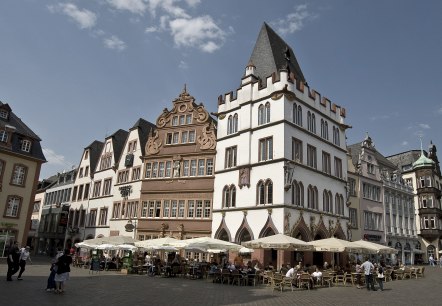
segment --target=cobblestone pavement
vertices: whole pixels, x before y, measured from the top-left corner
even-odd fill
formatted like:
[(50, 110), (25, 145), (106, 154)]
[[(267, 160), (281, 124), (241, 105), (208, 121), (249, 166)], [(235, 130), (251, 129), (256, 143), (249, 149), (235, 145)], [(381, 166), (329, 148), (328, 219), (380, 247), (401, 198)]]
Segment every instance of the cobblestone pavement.
[(403, 305), (442, 305), (442, 269), (438, 267), (426, 267), (424, 278), (393, 281), (384, 284), (385, 291), (368, 291), (364, 289), (359, 290), (350, 286), (338, 286), (313, 289), (314, 290), (297, 289), (293, 292), (287, 287), (284, 292), (274, 291), (265, 286), (238, 286), (215, 284), (208, 280), (194, 280), (178, 278), (149, 277), (145, 275), (124, 275), (117, 272), (106, 271), (92, 274), (86, 269), (72, 267), (71, 272), (71, 277), (66, 286), (66, 292), (61, 295), (45, 292), (47, 278), (49, 274), (49, 260), (45, 258), (34, 259), (34, 265), (28, 264), (20, 282), (16, 280), (17, 274), (13, 276), (13, 282), (6, 282), (6, 273), (7, 267), (4, 261), (0, 262), (0, 274), (4, 275), (0, 283), (0, 297), (1, 305), (59, 305), (68, 306), (73, 305), (80, 306), (95, 305), (143, 305), (147, 304), (156, 305), (256, 305)]

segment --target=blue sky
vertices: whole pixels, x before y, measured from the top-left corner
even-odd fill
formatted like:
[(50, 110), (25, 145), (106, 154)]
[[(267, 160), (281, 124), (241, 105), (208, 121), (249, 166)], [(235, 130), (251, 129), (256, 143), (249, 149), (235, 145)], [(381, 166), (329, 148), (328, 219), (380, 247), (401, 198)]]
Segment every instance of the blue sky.
[(311, 87), (347, 110), (347, 123), (353, 127), (347, 134), (348, 145), (361, 141), (368, 131), (380, 153), (387, 155), (420, 148), (419, 135), (423, 140), (425, 149), (431, 140), (442, 150), (441, 136), (442, 100), (439, 88), (442, 83), (442, 1), (372, 0), (368, 1), (332, 0), (299, 1), (295, 0), (209, 0), (80, 0), (62, 1), (40, 0), (2, 0), (0, 6), (0, 101), (10, 104), (14, 112), (40, 136), (48, 163), (43, 165), (41, 179), (78, 165), (84, 148), (94, 140), (101, 140), (121, 128), (127, 130), (141, 117), (154, 123), (165, 107), (169, 108), (187, 83), (188, 92), (211, 112), (217, 111), (217, 96), (238, 88), (262, 24), (266, 21), (293, 48), (305, 77)]

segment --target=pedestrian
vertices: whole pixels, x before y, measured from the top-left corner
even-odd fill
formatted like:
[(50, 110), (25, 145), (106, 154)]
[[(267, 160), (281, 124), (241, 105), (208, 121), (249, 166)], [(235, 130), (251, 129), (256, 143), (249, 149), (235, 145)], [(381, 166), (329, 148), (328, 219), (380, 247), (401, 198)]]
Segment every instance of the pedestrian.
[(366, 283), (367, 290), (370, 290), (370, 286), (373, 291), (377, 291), (375, 290), (373, 279), (374, 266), (370, 261), (368, 257), (366, 260), (361, 266), (364, 271), (364, 272)]
[(20, 254), (19, 261), (20, 271), (18, 275), (17, 280), (22, 280), (21, 276), (25, 270), (27, 260), (29, 260), (32, 265), (32, 261), (30, 257), (30, 247), (28, 246), (25, 247), (20, 250)]
[(63, 255), (59, 257), (58, 257), (56, 265), (57, 265), (57, 269), (56, 274), (54, 279), (56, 284), (56, 288), (55, 293), (60, 293), (60, 294), (64, 292), (64, 284), (69, 278), (70, 266), (72, 262), (72, 256), (71, 258), (69, 249), (66, 249)]
[(379, 285), (381, 291), (385, 290), (383, 289), (384, 273), (385, 265), (382, 261), (378, 268), (377, 274), (377, 278)]
[(429, 258), (429, 262), (430, 266), (434, 266), (435, 265), (434, 260), (434, 259), (433, 255), (430, 255)]
[(361, 285), (362, 283), (362, 266), (360, 260), (357, 260), (356, 266), (355, 267), (356, 277), (357, 289), (362, 289)]
[(54, 291), (56, 288), (55, 277), (57, 269), (57, 266), (55, 260), (54, 260), (51, 265), (50, 270), (50, 274), (48, 278), (47, 283), (46, 291), (49, 292)]
[(9, 247), (7, 259), (8, 268), (7, 272), (7, 276), (6, 280), (8, 281), (12, 281), (12, 275), (14, 275), (19, 269), (19, 264), (20, 252), (18, 246), (18, 242), (14, 240), (14, 243)]

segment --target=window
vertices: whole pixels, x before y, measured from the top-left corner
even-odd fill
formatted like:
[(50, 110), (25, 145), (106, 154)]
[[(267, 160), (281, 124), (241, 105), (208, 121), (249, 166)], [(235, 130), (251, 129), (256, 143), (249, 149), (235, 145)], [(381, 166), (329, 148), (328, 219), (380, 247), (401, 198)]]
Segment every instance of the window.
[(204, 176), (205, 172), (205, 160), (203, 159), (199, 159), (198, 162), (198, 176)]
[(171, 177), (171, 161), (167, 161), (166, 163), (165, 176), (166, 177)]
[(271, 180), (264, 181), (262, 181), (258, 182), (257, 187), (257, 203), (260, 204), (272, 204), (273, 202), (273, 184)]
[(198, 218), (202, 218), (203, 208), (203, 201), (201, 200), (197, 200), (196, 203), (196, 215), (194, 215)]
[(177, 216), (178, 203), (177, 200), (172, 200), (171, 203), (172, 207), (171, 205), (171, 216), (172, 218), (176, 218)]
[(323, 193), (323, 211), (332, 213), (333, 211), (332, 195), (331, 191), (324, 190)]
[(31, 141), (27, 140), (22, 140), (21, 143), (21, 150), (24, 152), (30, 152), (31, 148)]
[(84, 176), (88, 176), (89, 174), (89, 166), (87, 166), (86, 165), (85, 170)]
[(79, 190), (78, 192), (77, 201), (80, 201), (82, 199), (83, 195), (83, 190), (84, 186), (82, 185), (80, 185), (78, 190)]
[(204, 203), (204, 218), (210, 218), (211, 214), (211, 201), (209, 200), (205, 200)]
[(172, 141), (173, 133), (167, 133), (166, 136), (165, 140), (166, 144), (172, 144)]
[(184, 160), (183, 163), (183, 176), (189, 176), (189, 169), (190, 161), (188, 160)]
[(318, 192), (316, 187), (309, 185), (308, 188), (308, 196), (307, 200), (308, 204), (308, 208), (314, 209), (318, 209)]
[(330, 154), (326, 152), (323, 151), (322, 154), (322, 171), (330, 175), (331, 173), (331, 167)]
[(195, 208), (195, 204), (194, 200), (188, 200), (188, 209), (187, 213), (188, 211), (187, 217), (189, 218), (193, 218), (194, 216)]
[(335, 176), (339, 178), (342, 178), (343, 175), (342, 170), (342, 160), (336, 157), (334, 158), (335, 168)]
[(372, 230), (383, 231), (382, 214), (370, 212), (368, 211), (364, 211), (364, 229), (367, 230)]
[(89, 221), (88, 225), (92, 227), (95, 227), (96, 225), (97, 213), (97, 209), (91, 209), (90, 212)]
[(195, 131), (189, 131), (189, 141), (190, 143), (194, 143), (195, 141)]
[(238, 115), (236, 114), (232, 115), (234, 116), (230, 115), (228, 119), (227, 133), (228, 135), (233, 133), (237, 133), (238, 129)]
[(308, 111), (307, 114), (307, 127), (309, 131), (315, 134), (316, 134), (316, 123), (315, 114)]
[(152, 171), (152, 178), (156, 178), (157, 177), (158, 169), (158, 162), (153, 162)]
[(168, 200), (164, 200), (163, 215), (163, 217), (167, 218), (169, 217), (170, 209), (170, 201)]
[(178, 126), (178, 116), (174, 116), (172, 119), (172, 126)]
[(9, 115), (8, 111), (7, 111), (3, 109), (1, 109), (0, 112), (0, 118), (7, 119), (8, 119), (8, 113)]
[(155, 217), (158, 218), (161, 216), (161, 201), (155, 201)]
[[(367, 183), (363, 183), (363, 197), (374, 201), (380, 201), (380, 187), (372, 185)], [(396, 210), (396, 206), (395, 202), (392, 202), (393, 209), (394, 211)]]
[(356, 196), (356, 183), (355, 179), (351, 178), (348, 178), (348, 182), (349, 194), (352, 196)]
[(353, 208), (349, 208), (349, 216), (351, 228), (358, 228), (357, 213), (357, 209)]
[(163, 162), (159, 162), (159, 166), (158, 177), (160, 178), (164, 177), (165, 165), (165, 163)]
[(103, 186), (103, 196), (107, 195), (111, 195), (112, 181), (112, 179), (110, 178), (108, 179), (104, 179)]
[(335, 210), (336, 214), (340, 215), (344, 215), (344, 200), (342, 195), (338, 194), (336, 194), (335, 197)]
[(152, 163), (151, 165), (151, 163), (147, 163), (146, 165), (145, 178), (151, 178)]
[(141, 212), (141, 216), (142, 218), (146, 218), (148, 213), (148, 202), (144, 201), (142, 203)]
[(303, 207), (304, 205), (304, 193), (303, 184), (294, 180), (292, 183), (292, 204)]
[(26, 176), (27, 168), (26, 166), (17, 164), (13, 166), (15, 167), (14, 168), (12, 176), (11, 184), (22, 186), (24, 186)]
[(264, 161), (273, 159), (273, 138), (271, 137), (267, 137), (269, 138), (264, 138), (259, 140), (259, 161)]
[(101, 181), (98, 181), (94, 182), (93, 198), (94, 197), (98, 197), (100, 196), (101, 188)]
[(137, 140), (135, 140), (128, 143), (128, 148), (127, 152), (130, 153), (136, 151), (137, 147)]
[(83, 176), (83, 170), (82, 166), (79, 170), (79, 175), (78, 173), (79, 178), (82, 178)]
[(6, 208), (4, 215), (6, 217), (11, 217), (15, 218), (19, 216), (20, 207), (22, 199), (21, 197), (15, 196), (10, 196), (8, 199), (7, 205)]
[(260, 125), (265, 124), (270, 122), (270, 104), (268, 101), (265, 105), (261, 104), (258, 108), (258, 125)]
[(330, 139), (329, 138), (328, 129), (328, 122), (325, 120), (321, 119), (321, 137), (326, 140)]
[(181, 134), (181, 143), (187, 143), (188, 141), (188, 131), (183, 131)]
[(117, 183), (126, 183), (128, 181), (129, 175), (129, 170), (123, 170), (119, 172), (118, 175), (117, 179)]
[(84, 160), (87, 160), (89, 155), (89, 151), (87, 149), (84, 154)]
[(340, 137), (339, 128), (334, 126), (333, 127), (333, 143), (338, 146), (340, 146)]
[(187, 115), (186, 116), (186, 124), (191, 124), (192, 122), (192, 116), (193, 115), (189, 114)]
[(154, 216), (155, 202), (153, 201), (149, 201), (148, 216), (149, 218), (153, 218)]
[(307, 146), (307, 165), (311, 167), (316, 169), (317, 167), (317, 162), (316, 149), (314, 146), (308, 145)]
[(132, 181), (135, 181), (140, 179), (140, 172), (141, 168), (139, 167), (135, 168), (133, 168), (132, 173)]
[(8, 134), (5, 130), (1, 130), (3, 131), (0, 131), (0, 142), (5, 142), (5, 144), (8, 140)]
[(229, 186), (225, 186), (223, 190), (223, 207), (227, 208), (232, 207), (236, 207), (236, 187), (233, 185)]
[(432, 187), (432, 183), (431, 176), (423, 176), (419, 177), (419, 183), (420, 183), (418, 187), (423, 188), (428, 187)]
[(292, 160), (294, 160), (297, 162), (302, 163), (303, 159), (303, 145), (301, 140), (294, 138), (292, 138)]
[(206, 170), (206, 175), (213, 175), (213, 159), (207, 159)]
[(104, 226), (107, 224), (107, 220), (108, 208), (101, 208), (100, 211), (99, 224), (97, 225)]
[(297, 125), (302, 127), (302, 109), (300, 105), (299, 107), (296, 103), (294, 104), (293, 105), (293, 112), (292, 117), (293, 115), (293, 123), (295, 123)]
[(375, 166), (373, 164), (369, 163), (367, 163), (367, 172), (371, 174), (375, 174)]
[(180, 115), (179, 118), (179, 123), (180, 125), (184, 125), (185, 123), (185, 115)]
[(174, 144), (178, 144), (179, 140), (179, 132), (174, 132), (173, 135), (172, 143)]
[(2, 183), (3, 177), (3, 173), (5, 166), (5, 162), (2, 160), (0, 160), (0, 192), (2, 189)]
[(178, 217), (180, 218), (184, 218), (185, 214), (185, 201), (183, 200), (179, 200), (178, 205)]
[(237, 146), (233, 146), (233, 147), (226, 148), (225, 159), (225, 168), (229, 168), (234, 167), (237, 165)]
[(196, 160), (191, 160), (190, 165), (190, 176), (196, 176)]

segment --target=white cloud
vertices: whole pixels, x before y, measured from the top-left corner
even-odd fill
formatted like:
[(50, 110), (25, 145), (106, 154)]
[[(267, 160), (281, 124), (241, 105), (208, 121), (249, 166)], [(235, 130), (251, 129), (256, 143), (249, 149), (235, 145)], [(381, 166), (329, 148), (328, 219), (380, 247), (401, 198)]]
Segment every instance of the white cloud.
[(122, 50), (126, 49), (126, 44), (116, 36), (114, 35), (113, 34), (110, 38), (106, 38), (103, 40), (104, 46), (110, 49), (114, 49), (118, 51), (124, 51)]
[(145, 33), (153, 33), (158, 31), (157, 27), (153, 26), (149, 27), (148, 26), (145, 30)]
[(201, 3), (201, 0), (185, 0), (185, 1), (190, 7), (194, 7), (198, 4)]
[(107, 0), (108, 3), (116, 9), (121, 10), (126, 10), (131, 12), (131, 13), (143, 15), (143, 14), (146, 10), (148, 7), (144, 0)]
[(418, 126), (423, 129), (430, 129), (430, 126), (428, 124), (420, 123)]
[(64, 14), (68, 16), (82, 29), (93, 28), (97, 22), (97, 18), (96, 14), (86, 9), (80, 10), (75, 4), (69, 3), (60, 3), (60, 4), (48, 6), (49, 11), (53, 13), (60, 13)]
[(179, 67), (179, 68), (184, 70), (189, 68), (189, 65), (185, 62), (182, 60), (181, 60), (178, 67)]
[(304, 25), (304, 21), (310, 19), (316, 18), (318, 15), (312, 15), (307, 9), (307, 4), (303, 4), (295, 7), (295, 10), (284, 18), (270, 23), (275, 26), (277, 32), (283, 35), (287, 34), (291, 34), (302, 29)]
[(403, 146), (407, 146), (409, 144), (408, 141), (404, 141), (400, 144)]
[(439, 114), (442, 114), (442, 105), (437, 111)]
[(70, 163), (66, 161), (64, 156), (62, 155), (56, 154), (52, 149), (46, 148), (41, 149), (43, 150), (44, 155), (46, 158), (48, 165), (53, 165), (70, 166), (71, 163)]
[(211, 53), (220, 48), (224, 42), (226, 33), (216, 25), (211, 16), (207, 15), (190, 19), (180, 18), (172, 20), (169, 23), (170, 30), (176, 46), (196, 47), (205, 52)]

